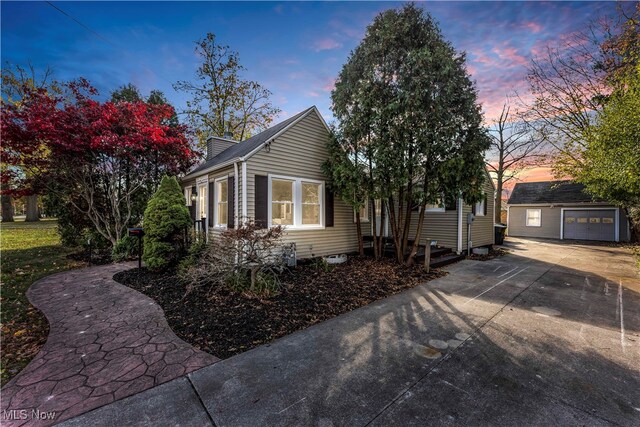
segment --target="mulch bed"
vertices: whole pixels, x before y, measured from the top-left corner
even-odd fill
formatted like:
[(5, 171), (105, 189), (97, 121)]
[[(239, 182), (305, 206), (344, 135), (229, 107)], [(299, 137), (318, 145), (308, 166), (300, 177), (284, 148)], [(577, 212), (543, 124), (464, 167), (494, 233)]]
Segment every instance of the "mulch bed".
[(177, 335), (195, 347), (221, 358), (229, 357), (346, 312), (447, 274), (436, 269), (427, 274), (420, 266), (410, 268), (398, 265), (388, 258), (378, 261), (365, 257), (354, 257), (328, 272), (312, 264), (300, 266), (282, 275), (283, 288), (279, 294), (267, 299), (232, 291), (225, 288), (217, 288), (208, 295), (209, 286), (199, 287), (186, 295), (185, 285), (174, 275), (152, 273), (145, 269), (133, 269), (116, 274), (113, 279), (156, 300), (164, 311), (169, 324)]

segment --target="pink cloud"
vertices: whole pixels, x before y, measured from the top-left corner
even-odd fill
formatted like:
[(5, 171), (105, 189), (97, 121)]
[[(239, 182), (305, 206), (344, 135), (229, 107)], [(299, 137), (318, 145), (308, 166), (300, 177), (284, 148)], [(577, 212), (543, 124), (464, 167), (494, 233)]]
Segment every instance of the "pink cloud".
[(316, 41), (313, 43), (313, 47), (316, 52), (327, 50), (330, 50), (339, 48), (343, 46), (342, 43), (339, 42), (331, 38), (325, 38)]
[(314, 91), (311, 91), (307, 92), (307, 95), (311, 97), (318, 97), (321, 95), (318, 92)]
[(536, 34), (542, 31), (544, 27), (540, 24), (532, 21), (527, 21), (522, 24), (521, 27), (527, 29)]
[(499, 47), (492, 48), (492, 52), (499, 56), (501, 58), (509, 61), (514, 64), (523, 66), (527, 66), (529, 63), (528, 59), (518, 53), (518, 49), (511, 47), (505, 47), (501, 48)]
[(331, 92), (334, 88), (335, 90), (335, 79), (333, 78), (331, 78), (323, 84), (322, 89), (322, 90), (326, 92)]

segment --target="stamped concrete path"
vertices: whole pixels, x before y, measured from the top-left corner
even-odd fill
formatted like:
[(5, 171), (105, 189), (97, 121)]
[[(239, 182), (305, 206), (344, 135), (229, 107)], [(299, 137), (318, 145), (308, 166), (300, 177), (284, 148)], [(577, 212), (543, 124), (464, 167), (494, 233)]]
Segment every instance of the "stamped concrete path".
[[(46, 277), (33, 284), (27, 292), (28, 300), (46, 315), (50, 325), (49, 338), (34, 360), (2, 389), (1, 415), (3, 426), (34, 425), (42, 426), (51, 425), (166, 382), (218, 361), (216, 357), (195, 349), (175, 335), (167, 324), (163, 311), (152, 299), (112, 280), (113, 274), (134, 267), (129, 263), (93, 267), (61, 273)], [(54, 419), (37, 419), (38, 415)]]

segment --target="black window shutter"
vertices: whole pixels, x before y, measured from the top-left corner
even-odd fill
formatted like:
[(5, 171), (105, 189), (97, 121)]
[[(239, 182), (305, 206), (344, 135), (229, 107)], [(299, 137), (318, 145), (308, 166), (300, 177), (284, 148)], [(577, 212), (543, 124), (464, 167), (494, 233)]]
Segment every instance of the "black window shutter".
[(457, 206), (456, 200), (457, 199), (453, 198), (446, 201), (445, 200), (446, 205), (445, 206), (445, 210), (456, 210)]
[(488, 199), (486, 193), (484, 196), (484, 214), (486, 217), (488, 210)]
[(477, 214), (476, 209), (477, 203), (473, 203), (472, 206), (472, 212), (475, 216), (476, 212)]
[(268, 224), (268, 176), (255, 175), (255, 219), (256, 225), (260, 228), (266, 228)]
[(334, 195), (332, 191), (325, 187), (325, 227), (334, 227)]
[(190, 214), (192, 221), (195, 221), (196, 217), (196, 208), (195, 203), (192, 202), (192, 204), (188, 206)]
[(227, 187), (228, 191), (227, 196), (227, 205), (228, 209), (227, 216), (228, 221), (227, 222), (227, 228), (235, 228), (235, 176), (229, 176), (227, 182)]
[(208, 195), (207, 193), (208, 201), (208, 226), (213, 228), (214, 224), (214, 182), (209, 182), (208, 187)]

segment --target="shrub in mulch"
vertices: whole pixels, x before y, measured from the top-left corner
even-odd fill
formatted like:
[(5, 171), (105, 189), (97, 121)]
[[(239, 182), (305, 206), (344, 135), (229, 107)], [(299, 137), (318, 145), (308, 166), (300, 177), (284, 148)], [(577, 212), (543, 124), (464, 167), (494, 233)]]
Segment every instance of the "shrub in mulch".
[(353, 257), (343, 264), (330, 268), (322, 268), (318, 262), (299, 266), (282, 274), (279, 279), (283, 285), (281, 291), (276, 295), (267, 299), (233, 291), (223, 286), (209, 286), (205, 283), (187, 293), (185, 284), (174, 274), (150, 272), (146, 269), (133, 269), (116, 274), (113, 279), (146, 295), (155, 300), (163, 309), (170, 326), (177, 335), (197, 348), (221, 358), (229, 357), (338, 315), (445, 275), (443, 271), (435, 269), (428, 274), (419, 266), (409, 268), (395, 263), (389, 259), (375, 260), (365, 257)]
[(509, 251), (502, 248), (492, 248), (487, 255), (484, 255), (472, 254), (468, 256), (467, 255), (467, 259), (481, 261), (485, 261), (493, 259), (498, 257), (503, 256), (509, 253)]

